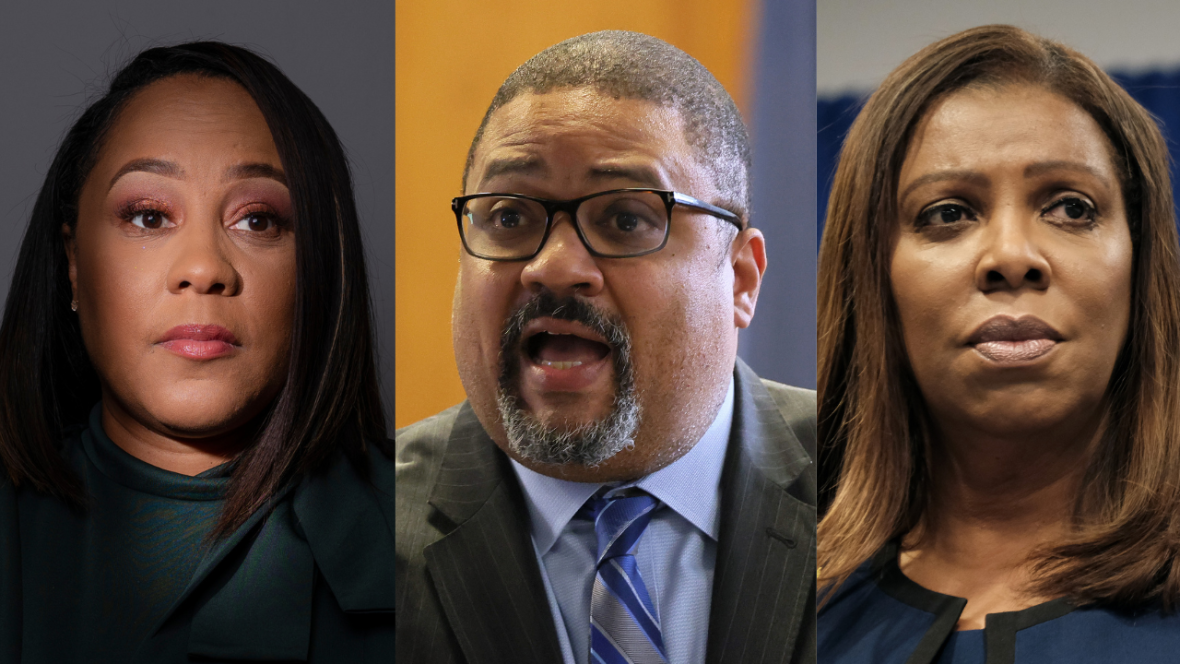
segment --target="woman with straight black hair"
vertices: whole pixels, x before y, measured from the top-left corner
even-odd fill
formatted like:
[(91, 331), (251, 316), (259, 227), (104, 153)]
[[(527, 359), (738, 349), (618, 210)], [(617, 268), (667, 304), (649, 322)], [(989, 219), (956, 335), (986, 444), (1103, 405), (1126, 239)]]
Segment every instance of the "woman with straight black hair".
[(316, 662), (391, 661), (393, 611), (392, 469), (376, 375), (364, 257), (346, 157), (334, 132), (318, 108), (273, 65), (245, 49), (214, 41), (146, 50), (116, 75), (107, 93), (84, 112), (67, 134), (45, 179), (23, 240), (0, 333), (0, 662), (289, 660)]

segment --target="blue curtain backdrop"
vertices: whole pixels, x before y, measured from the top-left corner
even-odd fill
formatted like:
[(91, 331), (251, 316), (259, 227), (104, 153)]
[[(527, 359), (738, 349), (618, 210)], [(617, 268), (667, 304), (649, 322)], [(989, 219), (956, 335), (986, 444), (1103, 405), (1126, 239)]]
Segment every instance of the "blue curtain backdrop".
[(816, 5), (814, 0), (765, 0), (760, 4), (759, 43), (753, 75), (754, 95), (751, 117), (754, 163), (752, 178), (753, 224), (766, 235), (768, 264), (753, 325), (741, 335), (739, 354), (763, 377), (814, 390), (816, 382), (816, 240), (811, 223), (816, 205), (816, 180), (815, 87)]
[[(817, 120), (818, 212), (817, 239), (822, 235), (830, 189), (843, 140), (869, 93), (817, 99)], [(1156, 117), (1168, 145), (1173, 164), (1172, 181), (1174, 192), (1178, 182), (1176, 164), (1180, 156), (1180, 69), (1133, 74), (1111, 74), (1134, 98)]]

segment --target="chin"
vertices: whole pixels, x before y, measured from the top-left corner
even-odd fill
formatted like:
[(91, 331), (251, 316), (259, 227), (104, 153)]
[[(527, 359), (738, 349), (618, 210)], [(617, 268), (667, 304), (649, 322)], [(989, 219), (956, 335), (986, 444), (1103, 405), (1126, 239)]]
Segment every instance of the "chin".
[(263, 410), (270, 400), (260, 404), (258, 399), (234, 398), (243, 391), (211, 386), (205, 389), (178, 390), (159, 395), (142, 403), (141, 407), (149, 417), (172, 434), (187, 438), (200, 438), (224, 434), (247, 424)]
[(988, 431), (995, 435), (1017, 436), (1040, 431), (1050, 432), (1061, 427), (1074, 427), (1100, 411), (1100, 403), (1082, 405), (1077, 403), (1063, 403), (1062, 395), (1057, 394), (1055, 398), (1040, 399), (1032, 398), (1006, 400), (992, 404), (976, 413), (972, 418), (981, 430)]

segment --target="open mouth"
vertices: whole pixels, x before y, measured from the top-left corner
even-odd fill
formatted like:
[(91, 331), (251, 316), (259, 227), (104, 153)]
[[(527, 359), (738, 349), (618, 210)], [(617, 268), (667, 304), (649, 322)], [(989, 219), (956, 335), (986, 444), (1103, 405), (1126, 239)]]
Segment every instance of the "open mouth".
[(608, 379), (612, 373), (613, 348), (605, 336), (584, 323), (541, 316), (524, 325), (518, 348), (523, 391), (527, 392), (582, 392)]
[(525, 354), (533, 362), (539, 365), (559, 370), (571, 369), (602, 360), (610, 354), (610, 347), (604, 343), (570, 333), (540, 331), (527, 338), (524, 343)]

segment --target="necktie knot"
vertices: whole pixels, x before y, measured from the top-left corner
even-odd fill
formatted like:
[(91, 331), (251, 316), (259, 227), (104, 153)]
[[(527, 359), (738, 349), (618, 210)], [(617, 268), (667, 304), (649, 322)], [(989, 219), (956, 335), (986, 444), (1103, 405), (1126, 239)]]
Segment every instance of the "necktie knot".
[(636, 491), (631, 493), (605, 496), (597, 494), (589, 500), (586, 507), (588, 516), (594, 520), (598, 547), (597, 556), (597, 564), (602, 565), (605, 560), (633, 553), (634, 548), (650, 521), (653, 513), (660, 505), (659, 501), (645, 492)]

